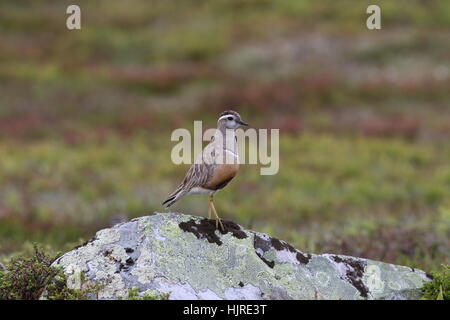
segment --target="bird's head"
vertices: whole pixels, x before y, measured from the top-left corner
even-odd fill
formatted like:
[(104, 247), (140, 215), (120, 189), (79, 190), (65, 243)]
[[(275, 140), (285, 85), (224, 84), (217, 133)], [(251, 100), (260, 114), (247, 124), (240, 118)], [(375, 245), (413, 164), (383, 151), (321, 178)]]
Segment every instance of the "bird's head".
[(218, 122), (218, 126), (224, 125), (227, 129), (236, 129), (241, 126), (248, 126), (248, 124), (241, 120), (240, 114), (236, 112), (231, 110), (228, 110), (223, 112), (219, 115)]

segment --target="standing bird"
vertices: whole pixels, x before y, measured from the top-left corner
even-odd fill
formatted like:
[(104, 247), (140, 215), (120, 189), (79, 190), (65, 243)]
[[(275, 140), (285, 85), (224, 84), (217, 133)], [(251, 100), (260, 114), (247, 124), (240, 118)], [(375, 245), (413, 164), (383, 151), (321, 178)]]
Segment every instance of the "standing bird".
[(239, 160), (237, 144), (237, 140), (235, 134), (235, 130), (241, 126), (248, 126), (248, 124), (242, 121), (240, 116), (236, 111), (228, 110), (220, 114), (217, 123), (217, 128), (211, 141), (198, 156), (193, 165), (189, 168), (183, 181), (178, 187), (162, 204), (168, 208), (180, 199), (191, 194), (208, 194), (208, 217), (211, 218), (211, 209), (216, 217), (216, 229), (220, 223), (222, 230), (224, 230), (223, 225), (214, 206), (213, 197), (215, 193), (226, 186), (235, 176), (239, 168)]

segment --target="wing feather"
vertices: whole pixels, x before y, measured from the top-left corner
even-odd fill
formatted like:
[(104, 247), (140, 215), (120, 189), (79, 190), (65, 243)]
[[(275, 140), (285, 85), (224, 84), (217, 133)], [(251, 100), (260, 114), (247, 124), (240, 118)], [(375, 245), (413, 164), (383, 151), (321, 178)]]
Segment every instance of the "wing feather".
[(196, 161), (188, 170), (181, 184), (177, 188), (163, 203), (166, 207), (170, 207), (172, 205), (177, 201), (189, 193), (189, 191), (196, 187), (203, 187), (212, 176), (214, 171), (215, 165), (215, 155), (213, 143), (214, 139), (213, 138), (208, 145), (198, 157)]

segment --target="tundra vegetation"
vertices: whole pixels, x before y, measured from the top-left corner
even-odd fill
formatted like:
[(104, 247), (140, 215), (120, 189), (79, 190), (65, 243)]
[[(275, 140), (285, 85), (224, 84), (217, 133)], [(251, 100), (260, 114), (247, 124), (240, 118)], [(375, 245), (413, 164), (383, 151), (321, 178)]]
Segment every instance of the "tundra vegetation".
[[(233, 107), (256, 128), (280, 128), (280, 169), (276, 176), (260, 176), (259, 166), (243, 165), (238, 178), (216, 196), (216, 205), (222, 216), (244, 226), (286, 240), (304, 252), (345, 254), (416, 267), (429, 272), (441, 270), (440, 285), (426, 287), (428, 298), (448, 297), (448, 270), (440, 264), (449, 265), (450, 229), (450, 90), (450, 2), (438, 0), (422, 1), (377, 1), (382, 9), (382, 30), (367, 30), (365, 21), (370, 1), (250, 0), (180, 1), (172, 0), (78, 1), (82, 12), (82, 29), (69, 31), (65, 26), (67, 1), (27, 1), (2, 3), (0, 19), (0, 263), (13, 270), (18, 263), (42, 263), (31, 243), (39, 242), (50, 257), (84, 242), (102, 227), (160, 210), (160, 201), (173, 189), (187, 168), (170, 163), (171, 132), (178, 127), (193, 129), (193, 120), (204, 120), (203, 128), (215, 126), (215, 118), (226, 107)], [(183, 199), (173, 210), (198, 215), (207, 214), (206, 200), (197, 196)], [(36, 292), (24, 296), (19, 289), (12, 298), (36, 298)], [(7, 275), (1, 270), (1, 289), (10, 283)]]

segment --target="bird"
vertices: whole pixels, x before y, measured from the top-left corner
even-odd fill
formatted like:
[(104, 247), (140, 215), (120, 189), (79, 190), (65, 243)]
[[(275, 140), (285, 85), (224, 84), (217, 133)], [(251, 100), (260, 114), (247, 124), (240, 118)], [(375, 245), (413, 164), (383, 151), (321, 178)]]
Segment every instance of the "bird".
[(216, 230), (220, 224), (222, 231), (224, 228), (222, 222), (216, 211), (213, 201), (215, 193), (224, 188), (237, 174), (239, 167), (239, 159), (237, 141), (234, 130), (242, 126), (246, 127), (250, 125), (243, 121), (238, 112), (231, 110), (226, 110), (219, 115), (217, 122), (217, 128), (210, 142), (197, 157), (193, 164), (189, 168), (183, 180), (176, 190), (169, 195), (162, 205), (168, 208), (182, 198), (192, 194), (208, 194), (208, 218), (211, 219), (211, 210), (216, 218)]

